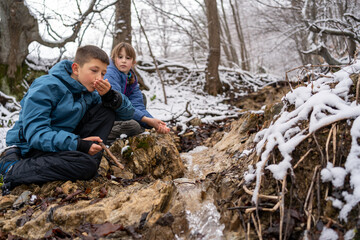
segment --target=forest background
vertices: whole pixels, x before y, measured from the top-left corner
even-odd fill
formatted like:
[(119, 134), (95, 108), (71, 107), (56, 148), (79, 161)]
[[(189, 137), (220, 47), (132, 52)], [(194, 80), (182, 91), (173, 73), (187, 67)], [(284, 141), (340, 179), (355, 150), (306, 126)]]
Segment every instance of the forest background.
[(87, 0), (65, 1), (35, 0), (3, 0), (0, 4), (0, 88), (3, 93), (15, 96), (20, 99), (35, 77), (44, 72), (34, 73), (34, 70), (47, 70), (57, 62), (65, 58), (72, 58), (78, 46), (89, 44), (97, 45), (109, 53), (115, 44), (122, 41), (131, 42), (135, 48), (140, 60), (165, 60), (184, 64), (190, 67), (207, 71), (207, 83), (204, 88), (208, 93), (215, 95), (223, 91), (217, 71), (219, 65), (233, 69), (239, 69), (256, 73), (270, 73), (284, 76), (284, 72), (299, 65), (314, 64), (347, 64), (356, 52), (356, 46), (359, 42), (359, 18), (356, 13), (359, 9), (359, 1), (323, 0), (248, 0), (244, 1), (234, 0), (117, 0)]

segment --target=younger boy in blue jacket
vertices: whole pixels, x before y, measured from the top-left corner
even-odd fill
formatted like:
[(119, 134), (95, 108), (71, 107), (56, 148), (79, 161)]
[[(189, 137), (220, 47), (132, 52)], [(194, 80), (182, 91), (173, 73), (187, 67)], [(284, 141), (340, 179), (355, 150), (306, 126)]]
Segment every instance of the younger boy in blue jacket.
[(115, 120), (127, 120), (133, 117), (134, 109), (128, 98), (112, 89), (110, 84), (104, 77), (109, 62), (107, 54), (96, 46), (89, 45), (78, 48), (73, 62), (65, 60), (58, 63), (50, 70), (48, 75), (41, 76), (34, 81), (21, 102), (22, 108), (19, 115), (19, 119), (11, 130), (7, 132), (6, 140), (7, 146), (14, 146), (4, 151), (0, 161), (0, 174), (4, 176), (3, 194), (17, 185), (35, 183), (39, 184), (50, 181), (59, 180), (88, 180), (95, 176), (102, 156), (102, 148), (98, 143), (105, 142)]

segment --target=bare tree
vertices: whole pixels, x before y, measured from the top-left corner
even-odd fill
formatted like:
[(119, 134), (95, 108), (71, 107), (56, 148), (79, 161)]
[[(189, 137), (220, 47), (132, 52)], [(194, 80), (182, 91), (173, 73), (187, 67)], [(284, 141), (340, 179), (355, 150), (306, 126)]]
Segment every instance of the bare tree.
[[(229, 52), (231, 53), (231, 58), (228, 58), (228, 61), (229, 60), (237, 65), (239, 64), (238, 58), (233, 42), (227, 19), (227, 15), (224, 7), (224, 3), (223, 0), (221, 0), (221, 4), (222, 14), (223, 15), (222, 20), (223, 18), (222, 25), (223, 26), (222, 28), (225, 34), (229, 48)], [(224, 46), (223, 49), (225, 50)]]
[(236, 31), (239, 41), (240, 45), (241, 63), (241, 68), (248, 71), (250, 70), (249, 57), (248, 52), (246, 46), (244, 35), (240, 19), (240, 15), (238, 9), (237, 0), (235, 0), (235, 7), (234, 5), (232, 1), (233, 0), (230, 0), (230, 5), (232, 10), (234, 22), (236, 27)]
[[(347, 56), (353, 57), (356, 48), (356, 44), (360, 44), (360, 30), (359, 26), (360, 20), (357, 14), (360, 9), (360, 0), (346, 0), (342, 1), (338, 0), (331, 1), (319, 0), (321, 1), (309, 0), (293, 0), (281, 1), (273, 0), (269, 1), (257, 0), (262, 6), (261, 11), (269, 29), (275, 32), (279, 32), (281, 35), (292, 39), (297, 47), (298, 52), (304, 64), (317, 63), (313, 61), (319, 61), (318, 55), (326, 62), (332, 65), (345, 63), (340, 59)], [(271, 14), (266, 13), (271, 12)]]
[(157, 63), (156, 59), (152, 51), (152, 49), (148, 38), (145, 30), (142, 24), (141, 19), (137, 10), (137, 8), (134, 0), (132, 0), (132, 2), (134, 6), (137, 18), (140, 25), (141, 30), (144, 35), (145, 39), (146, 39), (150, 54), (153, 60), (156, 70), (157, 73), (159, 77), (162, 87), (164, 98), (164, 103), (167, 104), (167, 98), (165, 88), (164, 81), (161, 74), (159, 69)]
[(206, 81), (205, 90), (210, 94), (215, 96), (220, 93), (222, 93), (222, 85), (219, 78), (218, 68), (220, 60), (220, 25), (218, 16), (217, 5), (216, 0), (205, 0), (205, 4), (207, 12), (208, 27), (209, 41), (209, 54), (207, 64), (206, 73)]

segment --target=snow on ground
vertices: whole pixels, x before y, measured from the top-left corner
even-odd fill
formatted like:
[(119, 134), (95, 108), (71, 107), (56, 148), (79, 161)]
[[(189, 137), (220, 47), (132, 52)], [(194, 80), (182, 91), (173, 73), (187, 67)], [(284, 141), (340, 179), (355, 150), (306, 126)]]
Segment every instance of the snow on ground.
[[(147, 109), (153, 116), (167, 122), (174, 121), (183, 128), (180, 134), (184, 133), (187, 127), (187, 123), (195, 117), (200, 118), (203, 123), (211, 123), (216, 121), (220, 121), (226, 118), (239, 116), (240, 109), (224, 103), (230, 91), (233, 95), (236, 98), (257, 90), (267, 84), (279, 80), (279, 78), (274, 76), (265, 74), (259, 75), (253, 75), (248, 72), (237, 69), (231, 69), (222, 67), (218, 68), (221, 81), (229, 86), (228, 92), (215, 96), (208, 95), (203, 90), (205, 82), (205, 72), (194, 68), (190, 65), (178, 64), (188, 69), (176, 68), (171, 68), (175, 73), (166, 73), (166, 71), (161, 71), (165, 82), (165, 91), (167, 98), (167, 104), (165, 104), (163, 91), (161, 83), (156, 73), (148, 73), (139, 69), (146, 69), (139, 66), (138, 71), (145, 81), (145, 84), (152, 89), (149, 91), (143, 91), (147, 97)], [(152, 64), (149, 60), (146, 64)], [(144, 59), (140, 60), (144, 63)]]
[[(352, 140), (352, 144), (351, 149), (345, 164), (345, 168), (339, 167), (335, 167), (330, 163), (321, 172), (322, 182), (331, 181), (333, 186), (342, 190), (342, 196), (338, 199), (332, 199), (337, 207), (341, 207), (339, 219), (346, 221), (349, 213), (360, 201), (360, 146), (357, 140), (360, 136), (360, 105), (356, 105), (356, 100), (349, 101), (349, 92), (353, 82), (350, 78), (351, 74), (360, 72), (360, 62), (355, 63), (346, 67), (335, 73), (330, 73), (314, 81), (306, 83), (305, 86), (299, 87), (290, 92), (283, 98), (284, 106), (280, 115), (268, 128), (261, 131), (255, 137), (257, 153), (261, 155), (261, 160), (256, 165), (256, 185), (252, 201), (256, 202), (259, 191), (261, 175), (263, 174), (263, 166), (272, 172), (274, 177), (279, 180), (283, 179), (288, 170), (292, 170), (292, 158), (291, 154), (298, 144), (318, 129), (338, 121), (348, 119), (353, 121), (351, 130)], [(279, 150), (283, 158), (280, 163), (267, 165), (269, 155), (276, 146)], [(321, 239), (336, 239), (330, 229), (324, 229)], [(343, 189), (344, 179), (349, 175), (350, 177), (350, 184), (352, 188), (349, 192)], [(287, 110), (290, 105), (295, 106), (295, 109), (289, 112)], [(309, 126), (304, 126), (303, 121), (309, 121)]]

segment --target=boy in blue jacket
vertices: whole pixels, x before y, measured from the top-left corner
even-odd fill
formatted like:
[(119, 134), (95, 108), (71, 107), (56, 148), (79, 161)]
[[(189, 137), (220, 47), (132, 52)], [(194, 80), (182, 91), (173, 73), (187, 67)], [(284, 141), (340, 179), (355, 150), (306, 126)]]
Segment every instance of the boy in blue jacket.
[(146, 110), (142, 94), (139, 88), (136, 76), (132, 68), (136, 62), (136, 56), (134, 48), (128, 43), (123, 42), (116, 45), (112, 51), (111, 56), (110, 64), (107, 69), (107, 72), (105, 76), (109, 81), (113, 89), (118, 91), (128, 97), (135, 109), (133, 120), (127, 121), (116, 121), (109, 137), (109, 140), (113, 140), (123, 134), (130, 136), (136, 135), (143, 132), (145, 128), (155, 128), (156, 132), (164, 134), (169, 133), (170, 130), (163, 121), (155, 118)]
[(133, 117), (134, 109), (129, 100), (120, 93), (112, 89), (110, 84), (104, 77), (109, 62), (106, 52), (95, 46), (89, 45), (78, 48), (73, 62), (66, 60), (59, 62), (50, 70), (48, 75), (41, 76), (34, 81), (21, 102), (22, 109), (19, 114), (19, 119), (11, 130), (7, 132), (6, 141), (8, 146), (13, 146), (3, 152), (0, 162), (0, 173), (3, 177), (3, 195), (17, 185), (35, 183), (39, 184), (50, 181), (59, 180), (88, 180), (95, 176), (102, 156), (102, 148), (98, 143), (106, 141), (115, 120), (127, 120)]

